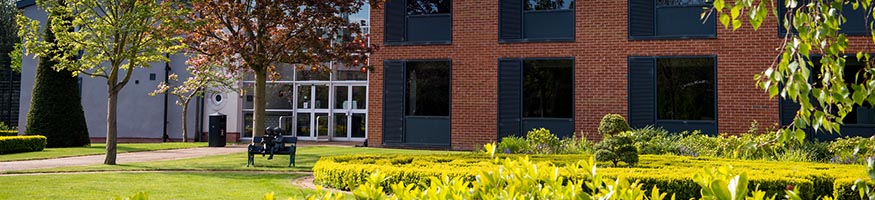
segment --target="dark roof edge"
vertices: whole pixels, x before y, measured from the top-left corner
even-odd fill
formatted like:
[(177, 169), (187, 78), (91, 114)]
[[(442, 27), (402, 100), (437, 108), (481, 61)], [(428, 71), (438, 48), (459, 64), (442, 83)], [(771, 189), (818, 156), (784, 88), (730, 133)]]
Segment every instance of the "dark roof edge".
[(19, 9), (23, 9), (30, 6), (35, 5), (35, 0), (20, 0), (16, 2), (16, 7)]

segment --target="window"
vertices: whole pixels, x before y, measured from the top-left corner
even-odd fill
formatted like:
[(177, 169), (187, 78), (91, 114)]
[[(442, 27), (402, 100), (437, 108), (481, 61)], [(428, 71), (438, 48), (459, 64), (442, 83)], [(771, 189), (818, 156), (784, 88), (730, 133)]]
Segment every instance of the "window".
[(450, 44), (452, 39), (452, 0), (393, 0), (387, 1), (384, 5), (384, 42), (388, 45), (417, 45), (440, 44)]
[[(870, 33), (866, 25), (872, 22), (871, 17), (867, 18), (868, 12), (861, 6), (855, 10), (852, 4), (848, 3), (849, 4), (843, 4), (842, 9), (842, 14), (846, 21), (845, 23), (840, 26), (840, 32), (849, 35), (869, 35)], [(778, 37), (782, 38), (786, 35), (787, 31), (784, 27), (783, 23), (784, 21), (784, 17), (788, 9), (784, 6), (777, 6), (778, 16), (782, 16), (778, 22)], [(803, 0), (796, 0), (800, 2), (799, 5), (803, 5), (809, 1)], [(784, 5), (785, 0), (778, 0), (777, 5)]]
[(406, 65), (406, 95), (405, 104), (406, 116), (449, 116), (449, 98), (445, 98), (450, 95), (450, 70), (448, 62), (408, 62)]
[(528, 0), (524, 3), (526, 11), (535, 10), (569, 10), (574, 8), (574, 0)]
[(441, 14), (449, 14), (451, 11), (451, 0), (408, 0), (407, 5), (407, 15), (418, 15)]
[[(408, 61), (387, 60), (383, 61), (383, 103), (382, 133), (384, 145), (425, 146), (435, 146), (446, 147), (450, 146), (450, 132), (451, 68), (451, 61)], [(364, 127), (355, 128), (356, 120), (365, 120), (354, 115), (352, 120), (354, 129), (360, 129)], [(355, 88), (353, 88), (353, 99), (357, 98)]]
[(517, 136), (525, 136), (526, 132), (535, 128), (546, 128), (559, 137), (574, 137), (574, 73), (573, 58), (525, 59), (507, 58), (509, 59), (499, 59), (498, 68), (498, 137)]
[(707, 4), (706, 0), (657, 0), (657, 6), (661, 6), (659, 7), (666, 6), (703, 6), (707, 5)]
[[(872, 106), (865, 102), (863, 106), (855, 106), (851, 112), (847, 114), (843, 120), (843, 123), (850, 125), (857, 124), (857, 125), (868, 124), (875, 124), (875, 110)], [(860, 62), (853, 58), (848, 58), (845, 67), (843, 77), (846, 83), (853, 83), (857, 84), (864, 83), (865, 63)], [(849, 89), (851, 94), (855, 91), (849, 87)]]
[(575, 0), (499, 0), (499, 42), (507, 43), (514, 42), (551, 42), (574, 41), (575, 37)]
[(664, 59), (657, 59), (657, 114), (657, 120), (715, 120), (715, 77), (713, 65), (713, 60), (709, 58), (666, 58)]
[(684, 57), (630, 57), (628, 61), (628, 116), (630, 127), (641, 128), (652, 125), (663, 128), (671, 132), (676, 132), (700, 130), (704, 133), (713, 134), (718, 134), (717, 100), (716, 57), (712, 56), (688, 56)]
[(628, 32), (630, 40), (663, 39), (713, 38), (716, 38), (716, 16), (707, 17), (704, 22), (701, 18), (703, 8), (711, 8), (711, 0), (628, 0)]
[(572, 105), (573, 97), (573, 73), (571, 60), (531, 60), (522, 62), (524, 66), (523, 73), (523, 117), (528, 118), (572, 118), (573, 109)]

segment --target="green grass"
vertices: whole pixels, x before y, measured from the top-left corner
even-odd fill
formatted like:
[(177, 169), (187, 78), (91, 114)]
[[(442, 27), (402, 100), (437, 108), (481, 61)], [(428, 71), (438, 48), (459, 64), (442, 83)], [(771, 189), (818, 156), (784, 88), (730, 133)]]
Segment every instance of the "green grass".
[(64, 174), (42, 175), (0, 176), (0, 181), (5, 189), (0, 190), (0, 199), (108, 199), (115, 196), (128, 197), (138, 192), (147, 192), (151, 199), (257, 199), (270, 192), (274, 192), (279, 199), (285, 199), (289, 197), (302, 197), (315, 191), (294, 187), (291, 183), (292, 179), (302, 176), (293, 174), (263, 174), (241, 173), (97, 173), (95, 174)]
[[(86, 147), (53, 148), (47, 148), (42, 151), (36, 152), (30, 152), (0, 155), (0, 162), (9, 161), (42, 159), (68, 157), (90, 155), (97, 155), (105, 153), (105, 144), (99, 143)], [(128, 143), (118, 144), (117, 149), (119, 153), (143, 151), (149, 151), (198, 147), (202, 147), (208, 144), (204, 142), (192, 143), (171, 142), (167, 143)]]
[[(161, 171), (186, 170), (209, 171), (310, 171), (315, 162), (323, 156), (358, 154), (425, 154), (446, 153), (451, 151), (416, 150), (372, 148), (350, 147), (326, 146), (310, 146), (299, 148), (296, 157), (296, 167), (287, 167), (289, 158), (288, 155), (275, 155), (274, 160), (267, 160), (267, 156), (256, 155), (255, 160), (256, 167), (246, 167), (246, 153), (240, 153), (185, 159), (165, 161), (131, 163), (115, 165), (99, 165), (68, 167), (5, 172), (9, 173), (55, 172), (107, 171)], [(467, 152), (451, 152), (454, 153), (469, 153)]]

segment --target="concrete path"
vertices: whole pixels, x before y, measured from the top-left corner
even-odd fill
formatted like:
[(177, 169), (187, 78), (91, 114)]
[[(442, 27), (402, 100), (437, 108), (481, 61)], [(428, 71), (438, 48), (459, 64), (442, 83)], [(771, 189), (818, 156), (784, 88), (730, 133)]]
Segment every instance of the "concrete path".
[[(236, 145), (222, 148), (211, 148), (207, 147), (169, 150), (147, 151), (141, 152), (121, 153), (117, 155), (117, 164), (139, 162), (170, 160), (183, 159), (215, 155), (232, 154), (230, 153), (246, 152), (245, 146)], [(0, 162), (0, 173), (8, 171), (61, 167), (91, 165), (102, 164), (105, 157), (104, 155), (85, 156), (60, 158), (53, 159), (32, 160)]]

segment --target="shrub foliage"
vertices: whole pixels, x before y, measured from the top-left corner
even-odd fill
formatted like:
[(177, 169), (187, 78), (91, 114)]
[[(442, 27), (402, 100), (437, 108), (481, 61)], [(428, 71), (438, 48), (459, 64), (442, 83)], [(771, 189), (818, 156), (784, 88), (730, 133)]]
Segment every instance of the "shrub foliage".
[(621, 161), (629, 165), (634, 165), (638, 163), (638, 149), (634, 146), (635, 143), (629, 133), (621, 133), (623, 134), (612, 135), (606, 135), (604, 139), (596, 145), (595, 159), (599, 161), (609, 161), (613, 163), (613, 166), (617, 166), (620, 161)]
[[(693, 174), (700, 173), (702, 169), (729, 165), (734, 167), (738, 173), (746, 173), (751, 183), (748, 188), (752, 191), (757, 187), (769, 194), (782, 194), (789, 184), (805, 192), (802, 199), (814, 199), (819, 196), (833, 196), (833, 186), (838, 179), (854, 179), (867, 177), (861, 165), (844, 165), (817, 163), (791, 162), (751, 161), (714, 158), (661, 155), (642, 155), (640, 163), (634, 167), (615, 167), (601, 168), (599, 173), (611, 178), (624, 177), (630, 181), (637, 181), (645, 188), (659, 187), (660, 191), (678, 195), (678, 199), (698, 198), (701, 186), (691, 178)], [(446, 155), (352, 155), (321, 158), (313, 167), (315, 181), (325, 186), (346, 190), (351, 190), (365, 183), (370, 175), (378, 170), (386, 179), (381, 185), (388, 190), (394, 184), (401, 182), (406, 184), (427, 185), (433, 180), (429, 177), (449, 177), (471, 182), (476, 181), (476, 174), (495, 169), (502, 163), (483, 154), (448, 154)], [(551, 166), (562, 167), (574, 165), (577, 161), (589, 159), (588, 155), (531, 155), (530, 160), (545, 169)], [(570, 180), (579, 180), (581, 173), (560, 170), (558, 175)], [(497, 154), (498, 159), (526, 157), (522, 155), (509, 155)], [(611, 163), (599, 163), (600, 166), (607, 166)]]
[(18, 153), (22, 152), (41, 151), (46, 147), (47, 142), (47, 138), (43, 136), (2, 136), (0, 139), (0, 154)]
[[(78, 86), (78, 80), (71, 71), (65, 70), (56, 71), (53, 67), (58, 63), (46, 57), (41, 57), (37, 68), (33, 91), (33, 96), (27, 118), (27, 122), (25, 130), (25, 135), (41, 135), (46, 136), (48, 143), (47, 147), (75, 147), (89, 145), (90, 141)], [(46, 27), (46, 42), (53, 42), (55, 38), (50, 29)]]
[(602, 135), (612, 135), (620, 133), (631, 130), (631, 129), (624, 117), (618, 114), (606, 114), (602, 119), (598, 127), (598, 133)]
[(18, 135), (18, 131), (16, 130), (0, 130), (0, 137), (5, 136), (16, 136)]

